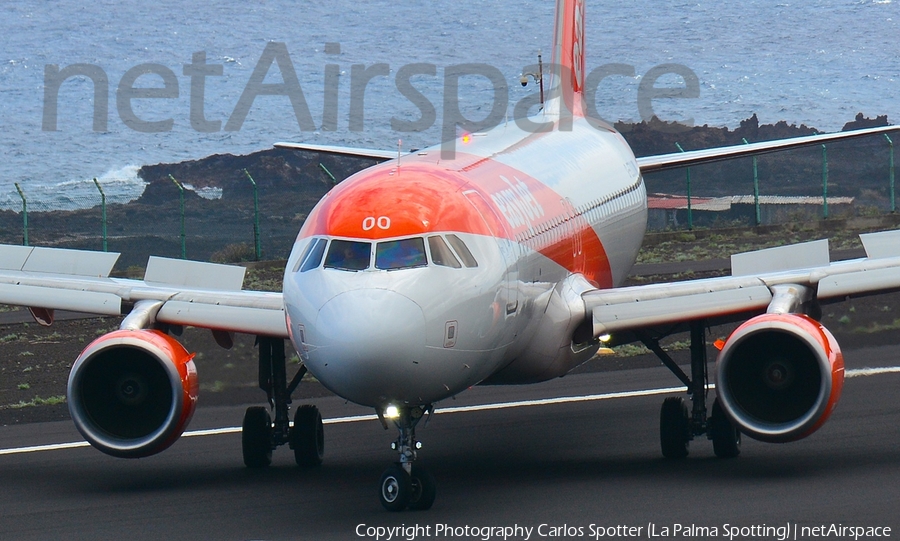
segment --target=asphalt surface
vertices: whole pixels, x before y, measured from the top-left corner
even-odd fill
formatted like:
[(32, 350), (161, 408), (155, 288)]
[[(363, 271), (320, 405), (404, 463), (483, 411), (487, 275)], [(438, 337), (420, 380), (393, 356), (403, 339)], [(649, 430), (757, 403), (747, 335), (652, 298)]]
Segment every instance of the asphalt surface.
[[(315, 471), (298, 470), (288, 449), (277, 449), (272, 468), (250, 471), (242, 466), (239, 433), (184, 437), (163, 454), (140, 460), (118, 460), (86, 447), (0, 454), (0, 539), (376, 539), (389, 539), (389, 532), (373, 528), (422, 527), (393, 532), (391, 539), (504, 539), (503, 534), (471, 528), (523, 527), (505, 539), (538, 539), (546, 537), (644, 539), (665, 533), (691, 538), (779, 539), (778, 526), (797, 528), (797, 540), (818, 538), (803, 527), (890, 527), (892, 537), (900, 533), (900, 411), (897, 402), (900, 372), (848, 378), (841, 402), (830, 423), (808, 439), (791, 444), (771, 445), (745, 439), (740, 459), (716, 460), (708, 440), (694, 440), (688, 460), (670, 461), (660, 457), (658, 438), (658, 411), (664, 395), (632, 396), (440, 414), (417, 434), (424, 443), (422, 461), (437, 478), (438, 495), (432, 511), (387, 513), (377, 501), (376, 488), (381, 472), (395, 457), (388, 444), (396, 435), (373, 420), (326, 424), (326, 463)], [(663, 368), (580, 374), (533, 386), (473, 389), (442, 405), (442, 410), (472, 405), (674, 387), (677, 380)], [(68, 421), (0, 427), (0, 449), (80, 441)], [(845, 352), (848, 368), (900, 365), (900, 345)], [(199, 408), (190, 430), (239, 426), (242, 407)], [(327, 397), (317, 402), (326, 419), (371, 414), (368, 410)], [(446, 536), (446, 526), (463, 535)], [(686, 537), (684, 528), (701, 528)]]

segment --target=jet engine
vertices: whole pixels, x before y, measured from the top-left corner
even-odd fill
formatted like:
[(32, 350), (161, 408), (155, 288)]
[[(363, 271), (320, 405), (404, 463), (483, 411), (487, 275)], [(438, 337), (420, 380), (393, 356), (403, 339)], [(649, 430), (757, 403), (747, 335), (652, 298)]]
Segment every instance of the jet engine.
[(758, 440), (778, 443), (799, 440), (811, 434), (825, 423), (839, 400), (844, 378), (844, 362), (839, 346), (831, 333), (819, 323), (806, 315), (768, 313), (754, 317), (737, 328), (727, 340), (716, 361), (716, 388), (719, 401), (726, 414), (742, 432)]
[(168, 335), (156, 330), (117, 330), (94, 340), (79, 356), (72, 367), (68, 382), (68, 402), (70, 414), (78, 430), (94, 447), (109, 455), (125, 458), (145, 457), (162, 451), (179, 438), (193, 415), (198, 394), (198, 382), (192, 354), (188, 353), (182, 345)]

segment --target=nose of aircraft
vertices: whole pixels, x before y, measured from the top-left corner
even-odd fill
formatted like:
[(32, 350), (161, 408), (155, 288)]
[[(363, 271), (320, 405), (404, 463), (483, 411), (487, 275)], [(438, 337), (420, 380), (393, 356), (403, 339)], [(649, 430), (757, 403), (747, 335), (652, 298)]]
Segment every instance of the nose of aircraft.
[(416, 400), (416, 376), (425, 351), (425, 319), (422, 309), (414, 301), (396, 292), (383, 289), (362, 289), (342, 293), (327, 301), (319, 311), (315, 327), (318, 334), (315, 354), (311, 353), (308, 364), (313, 373), (323, 384), (342, 396), (360, 404), (374, 406), (396, 401), (409, 402)]

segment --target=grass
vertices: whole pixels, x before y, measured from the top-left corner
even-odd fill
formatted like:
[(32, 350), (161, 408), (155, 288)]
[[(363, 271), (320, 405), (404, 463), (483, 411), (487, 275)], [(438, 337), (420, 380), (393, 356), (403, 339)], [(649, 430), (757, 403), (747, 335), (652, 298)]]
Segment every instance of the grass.
[(14, 333), (3, 336), (1, 337), (0, 338), (0, 343), (5, 343), (10, 342), (17, 341), (25, 337), (23, 336), (25, 335), (21, 335)]
[(66, 403), (66, 396), (61, 395), (44, 398), (37, 396), (28, 401), (20, 401), (14, 404), (10, 404), (4, 407), (6, 408), (13, 409), (19, 409), (29, 407), (33, 407), (51, 405), (56, 405)]
[(206, 392), (221, 392), (225, 390), (227, 386), (225, 383), (219, 380), (215, 380), (212, 384), (201, 383), (200, 390)]
[[(623, 345), (614, 347), (613, 349), (618, 357), (631, 357), (649, 354), (653, 354), (647, 347), (642, 344), (625, 344)], [(669, 352), (686, 350), (690, 348), (690, 344), (689, 340), (682, 340), (680, 341), (675, 341), (662, 346), (663, 350)]]
[(780, 228), (763, 233), (742, 228), (711, 230), (697, 227), (693, 232), (667, 233), (660, 237), (661, 242), (654, 242), (654, 234), (649, 234), (638, 256), (637, 262), (642, 264), (705, 259), (725, 259), (734, 254), (824, 238), (828, 238), (831, 251), (844, 250), (862, 247), (857, 234), (866, 230), (821, 230), (811, 223), (785, 224)]
[(875, 322), (865, 327), (856, 327), (853, 331), (854, 333), (871, 334), (884, 331), (900, 330), (900, 317), (889, 324), (883, 324)]
[(283, 285), (284, 268), (277, 266), (264, 268), (248, 268), (245, 276), (244, 285), (244, 289), (259, 291), (271, 291), (278, 292), (282, 291)]

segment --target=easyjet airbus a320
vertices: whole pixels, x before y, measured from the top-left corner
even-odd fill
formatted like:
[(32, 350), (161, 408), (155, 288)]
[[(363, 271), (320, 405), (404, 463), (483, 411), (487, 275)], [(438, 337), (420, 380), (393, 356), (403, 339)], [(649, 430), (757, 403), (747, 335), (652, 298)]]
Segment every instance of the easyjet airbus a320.
[[(389, 160), (392, 153), (285, 143), (284, 147), (373, 156), (386, 160), (341, 182), (316, 205), (298, 235), (286, 267), (282, 293), (242, 291), (243, 268), (151, 257), (143, 281), (108, 277), (118, 254), (12, 246), (0, 246), (0, 302), (29, 307), (37, 322), (51, 324), (54, 308), (124, 316), (120, 329), (96, 339), (74, 362), (68, 384), (68, 406), (77, 428), (94, 447), (110, 455), (135, 458), (159, 453), (179, 438), (191, 418), (199, 392), (192, 355), (168, 332), (174, 325), (211, 328), (221, 346), (230, 346), (230, 332), (258, 335), (261, 374), (273, 408), (249, 407), (243, 422), (243, 456), (247, 467), (268, 466), (273, 449), (288, 442), (300, 466), (315, 467), (323, 461), (323, 422), (315, 405), (299, 406), (290, 421), (290, 397), (306, 370), (337, 395), (373, 409), (385, 425), (396, 425), (398, 461), (384, 472), (377, 491), (384, 507), (392, 511), (431, 508), (436, 494), (434, 478), (417, 464), (416, 426), (442, 401), (477, 384), (525, 384), (560, 377), (593, 356), (602, 343), (641, 341), (653, 349), (689, 390), (691, 409), (681, 397), (666, 398), (661, 409), (661, 450), (666, 457), (685, 457), (691, 439), (706, 434), (719, 457), (738, 455), (741, 434), (772, 443), (805, 438), (823, 425), (838, 402), (843, 382), (843, 359), (834, 337), (817, 321), (820, 303), (900, 288), (900, 231), (864, 235), (867, 259), (830, 263), (827, 240), (732, 256), (732, 276), (675, 283), (619, 288), (634, 261), (646, 229), (647, 202), (642, 173), (890, 131), (887, 127), (636, 159), (623, 137), (608, 125), (586, 116), (582, 101), (584, 0), (558, 0), (553, 48), (554, 83), (544, 107), (530, 121), (550, 128), (534, 132), (509, 123), (472, 138), (448, 160), (437, 146)], [(704, 331), (710, 324), (746, 320), (725, 342), (715, 363), (716, 400), (706, 404), (707, 364)], [(691, 374), (686, 374), (657, 346), (660, 336), (691, 330)], [(289, 382), (285, 370), (285, 339), (302, 359), (301, 371)]]

